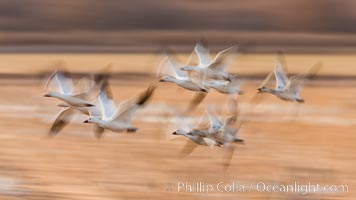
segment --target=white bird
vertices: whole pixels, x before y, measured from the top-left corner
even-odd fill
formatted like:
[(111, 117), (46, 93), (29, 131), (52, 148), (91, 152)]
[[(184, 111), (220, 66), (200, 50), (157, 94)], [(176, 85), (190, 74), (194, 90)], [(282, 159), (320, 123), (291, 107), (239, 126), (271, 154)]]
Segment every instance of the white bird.
[(208, 89), (205, 88), (202, 83), (202, 80), (198, 80), (193, 78), (194, 77), (187, 75), (189, 74), (184, 71), (180, 70), (180, 66), (182, 66), (181, 64), (175, 61), (168, 56), (165, 57), (163, 68), (164, 67), (169, 70), (169, 71), (171, 75), (165, 75), (161, 77), (160, 82), (171, 82), (183, 88), (188, 90), (195, 91), (208, 92)]
[(197, 133), (192, 133), (197, 131), (201, 131), (197, 127), (200, 125), (200, 121), (194, 125), (195, 122), (191, 120), (188, 120), (188, 118), (182, 118), (181, 116), (177, 115), (174, 121), (174, 127), (179, 128), (172, 132), (171, 131), (171, 135), (178, 135), (186, 137), (187, 139), (180, 153), (180, 156), (184, 157), (189, 155), (190, 154), (199, 146), (220, 146), (222, 145), (213, 140), (209, 138), (205, 137), (205, 135), (202, 136)]
[(174, 83), (180, 87), (192, 91), (196, 91), (196, 92), (193, 97), (188, 106), (183, 112), (184, 115), (189, 113), (190, 112), (191, 112), (203, 101), (207, 95), (209, 91), (204, 85), (204, 80), (200, 79), (202, 78), (194, 75), (181, 70), (180, 71), (181, 64), (177, 62), (167, 55), (166, 57), (165, 55), (164, 61), (162, 67), (158, 70), (158, 74), (160, 77), (162, 73), (162, 69), (168, 70), (168, 74), (171, 74), (169, 75), (165, 75), (158, 81), (163, 82), (170, 82)]
[(235, 128), (235, 126), (237, 119), (238, 115), (237, 108), (237, 102), (235, 98), (231, 94), (230, 98), (230, 102), (231, 101), (229, 110), (233, 113), (232, 115), (228, 116), (223, 120), (220, 119), (211, 108), (208, 108), (207, 112), (209, 117), (209, 126), (206, 128), (193, 129), (192, 133), (193, 135), (202, 136), (206, 137), (213, 140), (222, 145), (229, 143), (239, 143), (243, 142), (243, 140), (237, 137), (237, 135), (239, 128)]
[(229, 95), (229, 111), (232, 112), (232, 115), (226, 116), (224, 120), (220, 120), (220, 118), (216, 115), (212, 109), (208, 109), (208, 113), (210, 122), (210, 126), (206, 129), (192, 130), (192, 135), (209, 138), (222, 146), (224, 150), (224, 163), (225, 170), (229, 166), (232, 159), (235, 148), (234, 144), (238, 143), (239, 144), (244, 144), (244, 140), (238, 137), (237, 136), (240, 130), (241, 126), (241, 122), (237, 125), (238, 110), (237, 106), (238, 106), (236, 98), (234, 95)]
[(312, 78), (317, 72), (320, 68), (321, 67), (320, 63), (311, 67), (308, 73), (301, 74), (299, 75), (293, 76), (289, 78), (288, 77), (284, 71), (283, 68), (282, 64), (279, 58), (277, 57), (275, 64), (275, 68), (274, 73), (276, 81), (276, 85), (275, 89), (272, 89), (265, 86), (264, 85), (270, 78), (272, 75), (272, 73), (269, 74), (258, 89), (258, 93), (268, 93), (272, 94), (281, 99), (287, 101), (295, 101), (299, 103), (304, 103), (304, 98), (303, 100), (300, 96), (300, 92), (304, 84), (307, 77)]
[(186, 137), (197, 144), (205, 146), (220, 146), (220, 144), (213, 140), (203, 136), (200, 136), (196, 134), (192, 133), (192, 132), (197, 131), (199, 130), (195, 130), (187, 131), (183, 129), (178, 129), (171, 134), (176, 135), (181, 135)]
[[(233, 112), (233, 116), (227, 116), (223, 123), (216, 114), (210, 109), (208, 109), (209, 123), (210, 121), (208, 128), (202, 122), (205, 116), (202, 116), (198, 123), (192, 129), (187, 122), (179, 124), (180, 128), (176, 130), (171, 134), (176, 135), (181, 135), (186, 137), (189, 139), (184, 146), (181, 152), (181, 156), (186, 156), (193, 152), (196, 147), (200, 145), (205, 146), (223, 146), (229, 150), (227, 158), (228, 162), (230, 162), (233, 153), (230, 152), (234, 150), (232, 143), (243, 143), (243, 140), (237, 137), (237, 134), (239, 130), (239, 126), (237, 129), (235, 126), (237, 119), (237, 103), (236, 99), (232, 98), (229, 110)], [(182, 120), (179, 121), (182, 122)]]
[(94, 123), (102, 128), (110, 130), (116, 132), (124, 132), (122, 131), (131, 132), (136, 132), (138, 128), (132, 126), (130, 123), (133, 117), (137, 110), (143, 106), (149, 99), (152, 95), (157, 85), (152, 84), (148, 86), (148, 87), (144, 92), (140, 93), (138, 97), (133, 101), (128, 101), (120, 104), (118, 109), (117, 109), (110, 90), (108, 83), (102, 85), (102, 87), (100, 91), (99, 98), (100, 105), (101, 109), (101, 117), (92, 116), (83, 122), (86, 123)]
[(49, 84), (54, 82), (57, 86), (59, 90), (60, 91), (49, 91), (43, 96), (48, 97), (52, 97), (57, 98), (72, 106), (77, 107), (87, 107), (94, 106), (90, 101), (86, 100), (87, 96), (86, 92), (82, 93), (74, 94), (74, 86), (73, 81), (68, 72), (60, 71), (57, 70), (51, 75), (47, 81), (46, 85), (46, 89), (48, 89)]
[[(49, 134), (51, 136), (57, 135), (71, 120), (75, 114), (80, 113), (81, 113), (88, 116), (100, 116), (101, 114), (100, 109), (99, 111), (98, 99), (91, 104), (96, 106), (84, 107), (75, 107), (71, 105), (64, 103), (58, 105), (63, 108), (59, 113), (56, 118), (50, 129)], [(88, 93), (84, 96), (89, 96), (97, 92), (96, 90), (105, 82), (106, 82), (108, 77), (102, 74), (98, 74), (93, 77), (93, 82), (94, 82), (91, 87), (87, 92)], [(104, 130), (104, 129), (98, 126), (99, 125), (94, 125), (94, 131), (96, 138), (100, 138)], [(96, 96), (98, 96), (97, 93)]]
[(204, 136), (201, 136), (197, 134), (191, 133), (194, 131), (198, 131), (197, 129), (189, 131), (181, 128), (182, 129), (178, 129), (173, 132), (172, 135), (181, 135), (187, 138), (189, 138), (188, 139), (185, 144), (180, 153), (184, 157), (190, 154), (194, 151), (196, 147), (200, 145), (203, 146), (216, 146), (220, 147), (222, 145), (221, 144), (211, 139)]
[(206, 79), (213, 79), (226, 80), (230, 81), (236, 78), (236, 76), (232, 74), (226, 73), (226, 69), (228, 65), (225, 63), (223, 63), (224, 58), (223, 54), (229, 51), (233, 51), (237, 48), (234, 46), (230, 47), (219, 52), (217, 54), (213, 60), (210, 56), (209, 50), (202, 45), (201, 43), (197, 43), (194, 49), (195, 54), (198, 56), (199, 62), (197, 66), (191, 66), (187, 65), (180, 68), (181, 70), (191, 72), (195, 72), (199, 74)]

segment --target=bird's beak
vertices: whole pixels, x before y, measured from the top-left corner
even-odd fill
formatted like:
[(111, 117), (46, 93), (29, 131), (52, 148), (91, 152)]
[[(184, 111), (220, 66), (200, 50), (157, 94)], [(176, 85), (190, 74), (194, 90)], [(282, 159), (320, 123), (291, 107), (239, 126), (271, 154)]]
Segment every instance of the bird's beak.
[(263, 89), (259, 88), (257, 89), (258, 93), (261, 93), (263, 91), (261, 90)]
[(175, 131), (171, 134), (173, 135), (177, 135), (176, 131)]
[(164, 82), (164, 80), (162, 79), (160, 79), (159, 82)]
[(42, 95), (45, 97), (52, 97), (48, 94), (44, 94), (46, 95)]
[(90, 123), (88, 122), (90, 121), (86, 120), (82, 123)]
[(185, 68), (183, 67), (181, 67), (180, 70), (185, 71)]

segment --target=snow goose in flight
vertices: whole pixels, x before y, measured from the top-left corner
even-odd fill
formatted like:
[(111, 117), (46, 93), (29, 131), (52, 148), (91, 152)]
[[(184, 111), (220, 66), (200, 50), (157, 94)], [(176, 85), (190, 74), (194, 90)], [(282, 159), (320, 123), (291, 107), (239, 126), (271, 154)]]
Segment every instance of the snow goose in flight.
[[(69, 124), (74, 115), (78, 113), (81, 113), (88, 116), (95, 116), (99, 117), (101, 114), (99, 107), (100, 107), (98, 101), (97, 89), (99, 89), (100, 88), (102, 84), (106, 82), (108, 78), (108, 75), (102, 74), (97, 74), (93, 77), (91, 86), (89, 90), (87, 90), (87, 94), (84, 96), (89, 96), (93, 95), (97, 96), (96, 100), (91, 104), (95, 105), (96, 106), (84, 107), (75, 107), (71, 105), (64, 103), (58, 105), (63, 108), (59, 113), (56, 118), (51, 127), (49, 133), (50, 136), (54, 136), (58, 134), (65, 126)], [(94, 127), (94, 131), (96, 138), (100, 138), (102, 134), (104, 129), (95, 124)], [(78, 87), (79, 83), (78, 84), (77, 82), (76, 87)]]
[(192, 134), (198, 136), (205, 137), (215, 141), (223, 147), (224, 151), (224, 160), (223, 165), (225, 169), (229, 166), (232, 159), (235, 148), (236, 143), (240, 144), (244, 144), (244, 140), (238, 137), (237, 136), (241, 127), (242, 122), (238, 122), (238, 107), (237, 100), (235, 95), (229, 95), (229, 104), (228, 104), (231, 115), (226, 116), (224, 120), (221, 120), (215, 113), (212, 109), (208, 109), (208, 113), (210, 122), (210, 126), (206, 129), (202, 129), (199, 131), (192, 131)]
[(208, 79), (215, 79), (231, 81), (231, 80), (235, 79), (236, 76), (232, 74), (227, 73), (226, 70), (228, 64), (224, 63), (224, 54), (225, 54), (230, 51), (235, 51), (237, 47), (233, 46), (228, 48), (217, 53), (217, 54), (213, 60), (210, 56), (209, 50), (202, 45), (201, 43), (197, 43), (194, 49), (194, 51), (198, 58), (199, 62), (197, 66), (193, 66), (187, 65), (180, 68), (181, 70), (185, 71), (189, 71), (197, 73), (204, 77)]
[[(183, 66), (179, 63), (175, 61), (167, 55), (165, 58), (163, 66), (164, 69), (168, 69), (168, 71), (170, 75), (163, 75), (159, 81), (162, 82), (171, 82), (183, 88), (188, 90), (195, 91), (208, 92), (208, 89), (204, 88), (204, 87), (202, 83), (203, 80), (199, 80), (192, 77), (186, 72), (179, 69)], [(158, 73), (161, 74), (162, 69), (160, 69)]]
[(157, 85), (152, 84), (148, 86), (148, 87), (144, 92), (140, 93), (138, 97), (133, 100), (121, 103), (117, 109), (111, 92), (107, 81), (106, 83), (102, 85), (99, 96), (99, 100), (101, 109), (101, 117), (90, 116), (84, 123), (94, 123), (101, 127), (101, 128), (110, 130), (116, 132), (124, 132), (122, 131), (131, 132), (136, 132), (138, 128), (132, 126), (130, 123), (133, 117), (137, 110), (141, 108), (149, 100), (153, 93)]
[(314, 65), (309, 69), (307, 73), (302, 74), (294, 76), (289, 78), (284, 71), (282, 64), (278, 56), (275, 63), (274, 76), (275, 74), (276, 85), (275, 89), (269, 88), (263, 85), (268, 81), (272, 75), (272, 72), (267, 76), (261, 85), (258, 89), (258, 93), (269, 93), (274, 95), (280, 99), (287, 101), (294, 101), (300, 103), (304, 103), (304, 99), (300, 98), (300, 92), (302, 88), (305, 83), (306, 79), (310, 79), (314, 77), (321, 67), (321, 63)]
[(194, 128), (190, 128), (187, 123), (179, 125), (182, 127), (171, 134), (176, 135), (180, 135), (184, 136), (189, 139), (186, 143), (181, 151), (181, 156), (186, 156), (193, 152), (197, 146), (201, 145), (204, 146), (223, 146), (226, 150), (224, 154), (226, 158), (225, 163), (229, 164), (233, 154), (234, 148), (233, 143), (243, 143), (243, 140), (237, 137), (237, 135), (239, 128), (234, 128), (237, 120), (237, 111), (232, 110), (237, 107), (237, 102), (232, 102), (230, 109), (235, 113), (225, 119), (224, 123), (210, 110), (208, 110), (209, 119), (210, 123), (208, 127), (202, 123), (203, 116), (195, 126)]
[(217, 142), (222, 145), (226, 143), (235, 142), (243, 142), (243, 140), (239, 138), (237, 138), (237, 135), (238, 129), (234, 128), (234, 126), (236, 123), (238, 115), (237, 106), (237, 101), (235, 96), (230, 94), (229, 99), (229, 111), (233, 113), (232, 114), (228, 116), (223, 120), (221, 120), (219, 116), (217, 116), (214, 110), (210, 107), (207, 110), (208, 115), (209, 119), (209, 126), (205, 128), (193, 129), (192, 134), (195, 135), (204, 136), (213, 140)]
[(86, 100), (86, 93), (82, 93), (74, 94), (74, 90), (73, 81), (69, 73), (61, 70), (57, 70), (51, 75), (47, 81), (46, 85), (46, 89), (48, 90), (48, 86), (53, 83), (57, 86), (59, 91), (49, 91), (43, 96), (48, 97), (53, 97), (59, 99), (72, 106), (77, 107), (87, 107), (94, 106), (93, 104)]
[(196, 147), (200, 145), (203, 146), (216, 146), (220, 147), (222, 145), (221, 144), (212, 139), (209, 138), (202, 134), (194, 133), (202, 130), (195, 129), (179, 128), (172, 133), (172, 135), (180, 135), (185, 137), (188, 138), (188, 139), (185, 144), (180, 153), (182, 157), (183, 156), (184, 157), (190, 154), (194, 151)]
[[(160, 82), (170, 82), (174, 83), (180, 87), (191, 91), (196, 91), (193, 98), (190, 102), (187, 108), (183, 112), (184, 115), (189, 113), (190, 112), (191, 112), (203, 101), (207, 95), (209, 91), (204, 85), (204, 81), (202, 78), (190, 73), (191, 72), (187, 72), (180, 70), (181, 64), (177, 62), (167, 55), (166, 55), (164, 59), (163, 64), (159, 70), (158, 71), (158, 76), (161, 76)], [(164, 75), (162, 76), (162, 70), (168, 70), (164, 72), (170, 75)]]

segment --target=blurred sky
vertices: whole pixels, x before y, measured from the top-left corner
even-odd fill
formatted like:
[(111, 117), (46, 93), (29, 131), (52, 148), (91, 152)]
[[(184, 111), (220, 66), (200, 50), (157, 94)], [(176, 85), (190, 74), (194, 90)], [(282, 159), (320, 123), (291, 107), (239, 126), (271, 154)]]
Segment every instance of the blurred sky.
[(178, 44), (188, 44), (202, 37), (208, 38), (212, 43), (221, 44), (234, 42), (255, 43), (262, 45), (282, 45), (291, 46), (296, 45), (303, 46), (307, 45), (322, 46), (356, 46), (356, 40), (354, 35), (356, 31), (356, 1), (352, 0), (225, 0), (110, 0), (103, 1), (89, 0), (0, 0), (0, 50), (10, 49), (15, 46), (50, 45), (64, 46), (68, 45), (77, 46), (114, 46)]

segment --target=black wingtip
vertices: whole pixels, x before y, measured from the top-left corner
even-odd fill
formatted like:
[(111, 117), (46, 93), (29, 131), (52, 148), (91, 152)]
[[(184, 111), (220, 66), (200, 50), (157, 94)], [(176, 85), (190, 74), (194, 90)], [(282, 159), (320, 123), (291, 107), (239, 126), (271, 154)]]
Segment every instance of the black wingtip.
[(66, 124), (67, 123), (63, 120), (58, 120), (60, 121), (55, 121), (51, 128), (50, 129), (50, 130), (48, 134), (49, 136), (53, 137), (57, 135), (58, 135), (59, 132), (63, 129)]
[(51, 130), (48, 134), (49, 137), (52, 138), (56, 136), (57, 134), (57, 133)]
[(244, 144), (244, 140), (239, 138), (235, 138), (234, 141), (234, 143), (237, 143)]
[(133, 128), (135, 127), (127, 129), (126, 133), (127, 132), (128, 133), (132, 133), (137, 132), (138, 128)]
[(104, 83), (110, 78), (110, 74), (108, 73), (98, 73), (100, 74), (95, 74), (93, 79), (95, 83), (100, 84), (100, 83)]
[(204, 88), (200, 88), (202, 89), (200, 91), (205, 93), (209, 93), (209, 90)]
[(157, 86), (158, 85), (151, 83), (153, 84), (150, 84), (146, 90), (142, 93), (140, 95), (137, 102), (135, 103), (140, 106), (145, 104), (151, 97), (155, 90)]
[(297, 99), (297, 102), (300, 103), (305, 103), (305, 100), (303, 99)]

